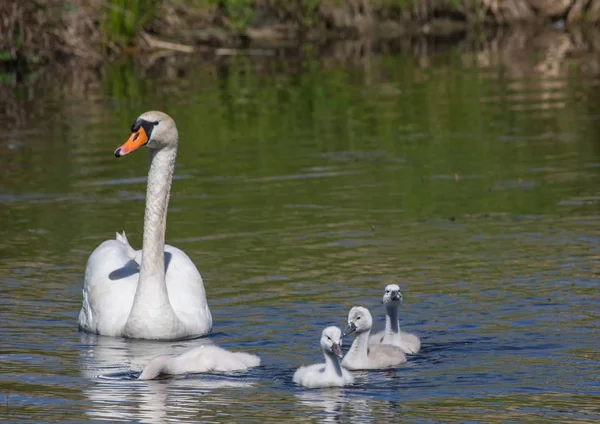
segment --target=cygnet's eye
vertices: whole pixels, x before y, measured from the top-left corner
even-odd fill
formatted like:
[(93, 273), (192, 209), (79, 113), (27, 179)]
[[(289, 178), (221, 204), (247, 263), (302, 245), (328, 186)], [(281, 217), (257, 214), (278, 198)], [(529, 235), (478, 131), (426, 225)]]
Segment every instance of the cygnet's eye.
[(360, 320), (361, 316), (359, 316), (355, 319)]
[(386, 290), (385, 293), (389, 293), (390, 291), (391, 290)]

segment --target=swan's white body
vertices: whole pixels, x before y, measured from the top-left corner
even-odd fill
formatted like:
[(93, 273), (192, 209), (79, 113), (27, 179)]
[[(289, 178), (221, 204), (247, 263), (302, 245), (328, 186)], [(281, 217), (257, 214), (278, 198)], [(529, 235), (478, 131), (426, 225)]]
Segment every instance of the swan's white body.
[(336, 327), (328, 327), (322, 332), (321, 345), (325, 359), (325, 363), (305, 366), (300, 367), (295, 373), (293, 377), (293, 381), (298, 384), (309, 388), (340, 387), (345, 386), (353, 383), (353, 376), (346, 370), (341, 367), (338, 354), (341, 355), (341, 330)]
[[(106, 240), (94, 251), (88, 260), (85, 273), (82, 308), (79, 317), (79, 326), (82, 330), (103, 335), (150, 339), (174, 339), (204, 335), (212, 329), (212, 318), (206, 299), (206, 294), (201, 276), (190, 258), (182, 251), (165, 243), (166, 218), (171, 185), (177, 151), (178, 136), (174, 121), (162, 112), (147, 112), (138, 118), (134, 126), (139, 128), (124, 145), (115, 152), (115, 156), (122, 156), (141, 146), (140, 142), (148, 132), (147, 143), (150, 148), (150, 168), (148, 176), (143, 241), (143, 249), (137, 252), (130, 246), (124, 234), (117, 234), (116, 240)], [(141, 131), (152, 125), (146, 132)]]
[(381, 369), (395, 367), (400, 365), (406, 362), (406, 357), (403, 351), (396, 346), (384, 344), (379, 344), (368, 346), (370, 332), (372, 324), (372, 319), (371, 315), (367, 309), (363, 307), (353, 307), (350, 311), (348, 319), (348, 326), (343, 335), (349, 334), (349, 332), (356, 331), (356, 337), (342, 362), (342, 366), (347, 369), (354, 370)]
[[(117, 234), (116, 240), (106, 240), (90, 256), (86, 269), (83, 296), (83, 304), (79, 317), (79, 325), (85, 331), (113, 337), (124, 336), (124, 332), (133, 304), (140, 276), (139, 267), (142, 251), (135, 251), (128, 243), (125, 235)], [(140, 323), (148, 327), (144, 334), (168, 334), (167, 338), (178, 338), (209, 333), (212, 325), (211, 314), (207, 304), (202, 278), (194, 264), (184, 252), (170, 245), (164, 245), (166, 271), (165, 277), (168, 300), (170, 307), (185, 328), (184, 332), (177, 332), (177, 325), (167, 320), (162, 320), (159, 314), (156, 319)], [(164, 338), (166, 337), (141, 337), (143, 338)], [(135, 333), (128, 337), (136, 337)]]
[(176, 375), (192, 373), (217, 372), (226, 372), (244, 370), (253, 367), (259, 366), (261, 361), (258, 356), (241, 352), (231, 352), (214, 345), (203, 345), (184, 352), (175, 356), (159, 356), (151, 360), (150, 362), (144, 369), (138, 378), (142, 380), (153, 379), (161, 375)]
[(386, 309), (386, 319), (385, 330), (370, 336), (369, 341), (369, 345), (384, 344), (396, 346), (400, 348), (407, 354), (415, 354), (419, 352), (421, 344), (419, 337), (413, 334), (401, 331), (399, 323), (399, 307), (402, 300), (402, 296), (398, 285), (393, 284), (386, 286), (382, 301)]

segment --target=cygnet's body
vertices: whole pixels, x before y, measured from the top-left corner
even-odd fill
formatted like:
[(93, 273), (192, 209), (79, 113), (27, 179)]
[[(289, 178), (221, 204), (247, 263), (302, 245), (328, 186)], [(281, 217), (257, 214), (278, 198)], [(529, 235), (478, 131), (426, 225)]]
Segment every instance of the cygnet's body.
[(394, 284), (386, 286), (382, 301), (386, 309), (386, 319), (385, 330), (372, 335), (369, 340), (369, 345), (380, 344), (394, 345), (398, 347), (408, 354), (415, 354), (419, 352), (421, 345), (419, 337), (413, 334), (400, 331), (399, 318), (399, 308), (403, 298), (398, 285)]
[(138, 378), (142, 380), (153, 379), (162, 375), (175, 375), (191, 373), (215, 372), (224, 372), (244, 370), (260, 365), (260, 358), (256, 355), (240, 352), (231, 352), (214, 345), (204, 345), (194, 348), (175, 356), (165, 355), (154, 358), (150, 362), (144, 369)]
[(392, 345), (382, 344), (368, 345), (370, 332), (372, 325), (372, 318), (370, 312), (365, 307), (354, 307), (349, 311), (348, 321), (348, 325), (344, 331), (343, 336), (356, 332), (356, 337), (348, 352), (342, 362), (342, 366), (347, 369), (354, 370), (377, 369), (396, 367), (406, 362), (406, 357), (401, 348)]
[(325, 359), (325, 363), (300, 367), (295, 373), (293, 377), (293, 381), (298, 384), (309, 388), (340, 387), (353, 383), (353, 376), (347, 371), (342, 368), (339, 360), (342, 356), (341, 349), (341, 341), (342, 333), (339, 328), (331, 326), (323, 330), (320, 342)]

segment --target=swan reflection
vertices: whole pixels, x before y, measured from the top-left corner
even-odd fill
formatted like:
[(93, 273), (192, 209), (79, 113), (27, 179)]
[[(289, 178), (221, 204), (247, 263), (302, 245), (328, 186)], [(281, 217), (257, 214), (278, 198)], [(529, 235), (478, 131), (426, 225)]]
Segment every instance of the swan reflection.
[(316, 419), (321, 423), (374, 422), (372, 415), (372, 411), (368, 399), (362, 397), (350, 396), (341, 388), (331, 388), (320, 390), (309, 390), (300, 392), (296, 394), (299, 404), (312, 410), (310, 417)]
[(203, 420), (215, 417), (215, 406), (222, 406), (231, 403), (231, 394), (220, 396), (215, 391), (228, 388), (247, 388), (253, 386), (252, 382), (243, 377), (207, 374), (151, 381), (142, 381), (136, 380), (139, 373), (152, 358), (158, 355), (176, 354), (190, 348), (213, 343), (208, 339), (202, 339), (168, 342), (120, 339), (87, 334), (82, 334), (81, 341), (83, 346), (80, 364), (81, 374), (92, 381), (82, 390), (90, 403), (86, 412), (91, 419), (116, 421), (121, 420), (155, 423), (170, 421)]

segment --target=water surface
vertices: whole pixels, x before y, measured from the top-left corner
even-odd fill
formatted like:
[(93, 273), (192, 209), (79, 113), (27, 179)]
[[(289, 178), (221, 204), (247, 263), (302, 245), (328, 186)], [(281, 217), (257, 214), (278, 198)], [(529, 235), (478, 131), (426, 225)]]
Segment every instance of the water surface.
[[(0, 136), (0, 220), (0, 395), (0, 416), (5, 422), (116, 420), (147, 422), (374, 422), (406, 420), (412, 422), (598, 422), (600, 418), (599, 338), (600, 166), (598, 79), (592, 76), (511, 76), (500, 66), (475, 66), (450, 49), (424, 66), (422, 59), (401, 53), (370, 55), (355, 63), (332, 60), (234, 57), (217, 63), (192, 62), (177, 73), (164, 69), (150, 76), (127, 64), (110, 64), (101, 79), (58, 86), (43, 80), (18, 88), (4, 109), (5, 127)], [(111, 152), (126, 139), (131, 122), (145, 109), (165, 110), (176, 119), (180, 134), (180, 148), (168, 219), (167, 242), (185, 250), (202, 272), (214, 320), (214, 331), (207, 339), (160, 343), (107, 338), (77, 332), (85, 261), (96, 245), (124, 229), (135, 247), (141, 246), (147, 151), (116, 160)], [(405, 301), (400, 313), (403, 329), (421, 336), (423, 350), (400, 369), (358, 374), (355, 386), (333, 390), (305, 390), (290, 382), (297, 366), (322, 360), (318, 340), (325, 325), (343, 326), (351, 305), (369, 306), (379, 329), (383, 324), (382, 291), (388, 283), (400, 284)], [(152, 355), (175, 352), (209, 341), (262, 356), (263, 366), (243, 373), (197, 375), (147, 382), (133, 380)]]

